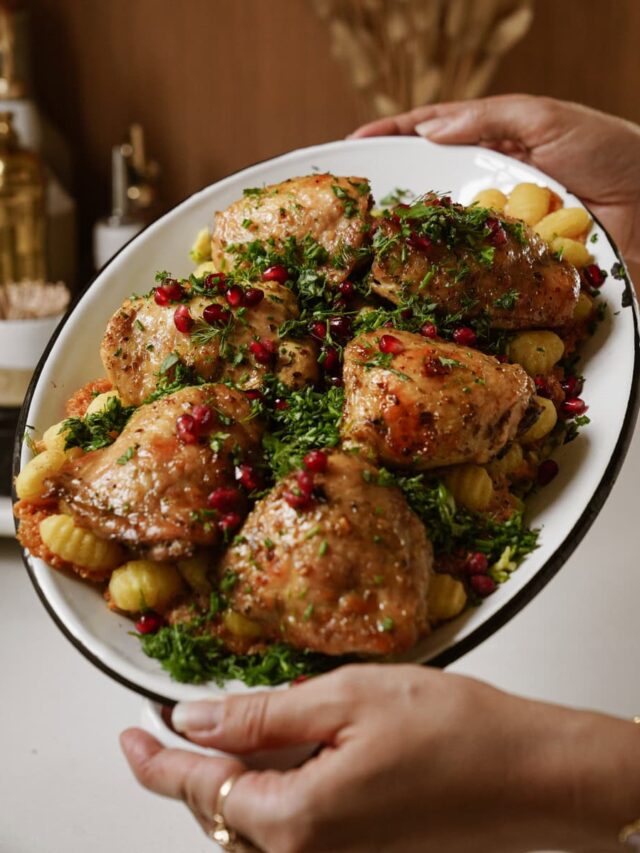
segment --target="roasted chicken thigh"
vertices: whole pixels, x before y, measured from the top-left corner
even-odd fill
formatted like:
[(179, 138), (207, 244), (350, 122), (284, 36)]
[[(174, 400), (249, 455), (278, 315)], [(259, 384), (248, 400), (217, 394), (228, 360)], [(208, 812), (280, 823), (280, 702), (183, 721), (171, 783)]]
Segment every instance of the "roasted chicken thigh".
[(426, 596), (432, 564), (432, 549), (424, 527), (408, 506), (399, 488), (377, 484), (377, 470), (353, 453), (332, 452), (324, 473), (316, 474), (312, 504), (299, 511), (290, 505), (297, 488), (297, 474), (290, 474), (253, 508), (236, 542), (226, 552), (220, 570), (237, 579), (229, 596), (231, 608), (259, 625), (264, 638), (282, 640), (293, 645), (334, 655), (351, 653), (386, 654), (408, 650), (427, 629)]
[(309, 236), (322, 246), (330, 256), (347, 251), (347, 258), (339, 270), (329, 264), (325, 271), (329, 279), (337, 281), (347, 278), (353, 266), (348, 257), (368, 241), (368, 212), (372, 203), (368, 179), (356, 177), (339, 177), (329, 174), (317, 174), (287, 180), (281, 183), (246, 191), (243, 197), (215, 216), (212, 238), (212, 261), (221, 270), (233, 268), (238, 260), (236, 254), (229, 250), (229, 246), (246, 244), (256, 240), (271, 240), (274, 246), (281, 247), (289, 237), (300, 241)]
[(559, 327), (571, 321), (578, 300), (580, 280), (577, 270), (569, 264), (556, 258), (545, 241), (524, 224), (504, 218), (500, 220), (491, 211), (452, 205), (421, 204), (415, 208), (404, 208), (380, 220), (374, 240), (376, 254), (372, 269), (371, 287), (378, 295), (397, 304), (415, 297), (436, 305), (440, 311), (466, 318), (486, 317), (491, 327), (501, 329), (518, 329), (538, 327)]
[[(179, 361), (205, 380), (231, 379), (247, 390), (259, 386), (265, 373), (272, 371), (289, 386), (298, 387), (317, 378), (317, 353), (313, 340), (281, 341), (277, 333), (281, 324), (298, 316), (299, 312), (295, 296), (289, 289), (276, 282), (261, 282), (254, 290), (263, 293), (258, 304), (248, 307), (232, 308), (223, 294), (215, 290), (205, 295), (185, 296), (182, 301), (166, 305), (158, 304), (153, 296), (129, 298), (110, 320), (101, 347), (101, 358), (112, 384), (126, 404), (139, 405), (155, 391), (159, 378), (175, 366), (166, 361)], [(181, 332), (175, 317), (176, 310), (182, 311), (186, 319)]]
[(430, 340), (416, 334), (394, 330), (387, 334), (382, 330), (361, 335), (346, 346), (344, 363), (345, 409), (341, 430), (343, 439), (370, 449), (378, 459), (388, 465), (421, 470), (468, 462), (485, 463), (496, 455), (516, 434), (523, 416), (531, 404), (535, 389), (534, 383), (519, 365), (505, 364), (476, 350), (443, 341)]
[[(213, 545), (220, 537), (216, 514), (207, 511), (207, 497), (217, 487), (234, 487), (236, 466), (250, 463), (258, 457), (261, 427), (251, 416), (251, 408), (243, 394), (224, 385), (208, 385), (186, 388), (138, 409), (113, 444), (69, 461), (49, 482), (48, 495), (60, 498), (74, 519), (103, 538), (116, 540), (156, 559), (176, 558), (190, 555), (197, 545)], [(202, 427), (192, 427), (189, 418), (202, 422)]]

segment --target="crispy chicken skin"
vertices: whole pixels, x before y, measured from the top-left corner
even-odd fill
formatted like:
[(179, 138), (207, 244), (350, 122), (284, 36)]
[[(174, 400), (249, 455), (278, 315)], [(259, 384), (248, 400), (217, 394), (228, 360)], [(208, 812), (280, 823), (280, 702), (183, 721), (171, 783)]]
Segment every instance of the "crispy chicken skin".
[[(48, 496), (60, 497), (79, 525), (90, 528), (100, 537), (117, 540), (155, 559), (177, 558), (190, 555), (197, 545), (212, 545), (219, 536), (216, 525), (193, 519), (192, 513), (206, 508), (207, 495), (216, 487), (234, 485), (234, 467), (238, 460), (255, 458), (259, 450), (261, 427), (251, 416), (251, 408), (243, 394), (223, 385), (210, 385), (184, 389), (138, 409), (113, 444), (70, 461), (49, 481)], [(221, 434), (220, 452), (214, 452), (206, 438), (195, 444), (184, 444), (177, 434), (176, 421), (180, 415), (190, 413), (195, 405), (209, 405), (213, 411), (214, 421), (212, 432)]]
[(397, 304), (408, 297), (417, 295), (435, 304), (444, 312), (461, 315), (465, 319), (487, 315), (491, 327), (500, 329), (551, 328), (562, 326), (571, 321), (579, 294), (580, 280), (577, 270), (568, 263), (555, 259), (545, 241), (522, 223), (522, 242), (506, 229), (504, 244), (496, 246), (492, 263), (483, 262), (478, 251), (462, 247), (455, 250), (437, 242), (426, 248), (420, 245), (420, 240), (400, 238), (400, 225), (389, 218), (380, 221), (378, 239), (393, 242), (388, 251), (378, 253), (372, 267), (371, 289), (380, 296)]
[(387, 465), (421, 470), (467, 462), (485, 463), (496, 455), (515, 435), (534, 394), (535, 384), (520, 366), (501, 363), (479, 351), (443, 341), (429, 340), (412, 333), (393, 330), (391, 334), (405, 350), (382, 360), (379, 342), (384, 330), (358, 336), (346, 347), (344, 364), (345, 408), (341, 431), (344, 439), (371, 449), (377, 458)]
[[(212, 328), (202, 319), (204, 308), (217, 303), (226, 310), (230, 308), (222, 294), (196, 296), (187, 302), (192, 317), (196, 322), (191, 334), (179, 332), (174, 321), (175, 304), (164, 306), (157, 305), (152, 297), (139, 297), (127, 300), (109, 321), (101, 346), (101, 357), (109, 378), (125, 404), (140, 405), (156, 388), (159, 373), (166, 358), (173, 353), (205, 380), (231, 379), (248, 389), (259, 386), (265, 373), (272, 370), (289, 386), (298, 387), (316, 380), (318, 374), (316, 346), (309, 337), (286, 345), (278, 339), (278, 327), (287, 320), (298, 318), (299, 312), (296, 298), (289, 289), (275, 282), (260, 282), (260, 288), (266, 293), (259, 305), (244, 310), (240, 316), (232, 310), (233, 318), (224, 334), (211, 336)], [(278, 355), (274, 366), (258, 363), (249, 348), (254, 340), (279, 342)], [(210, 336), (206, 343), (199, 340), (200, 333)]]
[[(230, 245), (248, 243), (255, 240), (273, 239), (277, 247), (289, 236), (300, 240), (309, 235), (332, 255), (346, 248), (356, 250), (368, 241), (369, 210), (372, 203), (368, 179), (358, 177), (339, 177), (329, 174), (317, 174), (292, 179), (249, 192), (225, 210), (216, 214), (212, 236), (212, 260), (218, 269), (233, 268), (236, 262), (235, 255), (227, 250)], [(339, 269), (328, 266), (325, 271), (330, 281), (346, 280), (354, 264), (348, 263)]]
[(227, 550), (220, 568), (238, 575), (230, 600), (232, 609), (261, 624), (265, 637), (333, 655), (352, 653), (379, 655), (407, 651), (428, 630), (426, 598), (433, 556), (425, 528), (409, 508), (399, 488), (377, 485), (376, 469), (353, 453), (330, 453), (327, 472), (316, 475), (316, 499), (311, 508), (298, 512), (285, 501), (284, 494), (295, 486), (295, 473), (282, 480), (269, 495), (258, 503), (247, 519), (238, 542)]

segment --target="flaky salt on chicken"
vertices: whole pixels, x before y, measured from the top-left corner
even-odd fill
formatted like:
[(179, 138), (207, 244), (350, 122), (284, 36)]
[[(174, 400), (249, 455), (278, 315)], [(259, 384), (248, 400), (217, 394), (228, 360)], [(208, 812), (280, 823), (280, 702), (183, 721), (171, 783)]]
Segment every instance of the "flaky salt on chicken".
[(341, 429), (343, 439), (371, 450), (386, 465), (422, 470), (466, 462), (485, 463), (495, 456), (516, 434), (525, 414), (531, 405), (535, 390), (534, 382), (519, 365), (505, 364), (477, 350), (407, 332), (379, 330), (358, 336), (345, 348), (344, 369), (345, 409)]
[(523, 223), (503, 217), (499, 220), (494, 213), (485, 209), (443, 203), (436, 197), (428, 197), (425, 201), (409, 208), (403, 207), (379, 221), (374, 241), (377, 248), (372, 270), (371, 289), (380, 296), (396, 304), (411, 298), (434, 304), (442, 311), (465, 319), (485, 317), (491, 327), (499, 329), (556, 328), (569, 323), (573, 317), (579, 294), (580, 280), (576, 268), (554, 256), (546, 242)]
[(210, 292), (191, 295), (188, 286), (171, 280), (147, 296), (128, 299), (109, 321), (101, 346), (101, 357), (110, 380), (125, 404), (139, 405), (155, 391), (160, 375), (169, 371), (166, 359), (174, 356), (199, 376), (209, 381), (229, 379), (248, 389), (259, 387), (266, 372), (273, 372), (289, 387), (299, 387), (316, 379), (318, 374), (316, 346), (311, 339), (281, 340), (277, 331), (284, 322), (298, 317), (299, 310), (295, 294), (277, 282), (261, 282), (254, 287), (234, 286), (233, 295), (221, 291), (214, 283)]
[(69, 461), (48, 483), (48, 495), (62, 500), (66, 509), (80, 525), (87, 527), (103, 538), (115, 540), (159, 560), (189, 556), (198, 545), (211, 545), (222, 539), (217, 514), (207, 512), (207, 499), (212, 491), (221, 487), (235, 488), (237, 467), (242, 464), (249, 465), (258, 458), (262, 427), (251, 416), (251, 408), (243, 394), (224, 385), (208, 385), (183, 389), (135, 411), (118, 438), (111, 445)]
[[(360, 177), (340, 177), (329, 174), (318, 174), (294, 178), (262, 188), (246, 190), (243, 197), (215, 216), (212, 238), (212, 261), (218, 270), (233, 269), (239, 258), (229, 247), (236, 245), (242, 246), (256, 240), (273, 242), (275, 247), (282, 247), (286, 240), (292, 237), (299, 241), (311, 236), (330, 256), (324, 270), (331, 281), (341, 281), (348, 277), (354, 265), (353, 255), (369, 240), (369, 212), (372, 202), (368, 180)], [(342, 259), (339, 269), (330, 263), (330, 258), (338, 254)]]
[(433, 556), (424, 526), (409, 508), (399, 488), (378, 484), (378, 470), (356, 455), (339, 451), (328, 454), (317, 453), (311, 470), (290, 474), (253, 508), (236, 541), (225, 554), (219, 571), (237, 578), (228, 599), (232, 609), (254, 623), (261, 638), (284, 641), (296, 646), (330, 654), (387, 654), (410, 649), (427, 630), (426, 596)]

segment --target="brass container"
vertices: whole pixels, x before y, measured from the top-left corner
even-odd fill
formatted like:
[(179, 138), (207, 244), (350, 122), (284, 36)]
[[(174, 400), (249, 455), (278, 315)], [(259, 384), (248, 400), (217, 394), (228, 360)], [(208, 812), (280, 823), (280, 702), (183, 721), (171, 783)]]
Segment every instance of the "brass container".
[(21, 148), (12, 125), (12, 113), (0, 111), (0, 282), (46, 281), (46, 223), (45, 200), (46, 178), (42, 162), (37, 155)]

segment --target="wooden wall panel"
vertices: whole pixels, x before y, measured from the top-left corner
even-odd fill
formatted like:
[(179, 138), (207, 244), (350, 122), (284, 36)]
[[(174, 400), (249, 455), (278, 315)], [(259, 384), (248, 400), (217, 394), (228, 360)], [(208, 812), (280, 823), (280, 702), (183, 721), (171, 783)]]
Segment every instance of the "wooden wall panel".
[[(73, 146), (76, 193), (80, 205), (81, 233), (86, 251), (90, 226), (107, 208), (110, 146), (121, 139), (130, 121), (141, 121), (146, 128), (149, 151), (161, 161), (163, 200), (168, 207), (202, 186), (238, 168), (292, 148), (341, 137), (367, 117), (351, 87), (346, 69), (332, 58), (327, 29), (316, 17), (309, 0), (38, 0), (31, 0), (34, 82), (39, 103)], [(635, 36), (640, 30), (639, 0), (536, 0), (536, 17), (533, 29), (503, 64), (491, 87), (493, 92), (524, 91), (578, 100), (640, 121), (640, 101), (636, 96), (640, 79)]]

